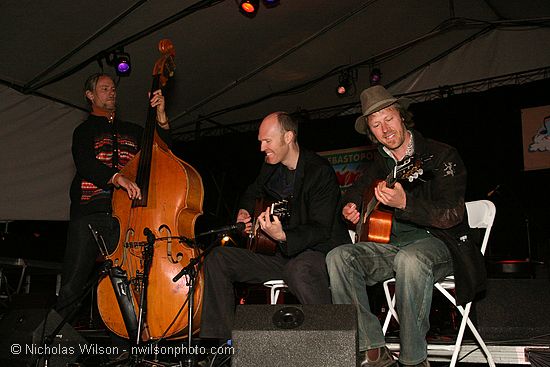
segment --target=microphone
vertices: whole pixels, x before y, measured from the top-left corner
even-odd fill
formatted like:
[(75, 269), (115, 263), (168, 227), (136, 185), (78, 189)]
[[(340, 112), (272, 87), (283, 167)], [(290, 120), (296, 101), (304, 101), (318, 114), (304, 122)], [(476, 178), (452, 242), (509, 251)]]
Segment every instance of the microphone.
[(246, 227), (245, 223), (241, 222), (239, 222), (234, 224), (221, 227), (216, 229), (210, 230), (200, 234), (199, 234), (194, 237), (199, 237), (216, 234), (223, 233), (225, 233), (233, 231), (243, 231)]
[[(195, 238), (215, 234), (221, 233), (225, 233), (236, 230), (243, 231), (246, 226), (244, 222), (239, 222), (232, 225), (222, 227), (205, 232), (195, 236)], [(193, 267), (199, 262), (200, 258), (206, 254), (209, 249), (208, 249), (197, 257), (191, 259), (188, 265), (186, 266), (177, 274), (172, 279), (173, 282), (177, 282), (180, 278), (187, 274), (191, 274)]]
[(501, 184), (497, 184), (497, 186), (492, 190), (488, 193), (487, 192), (487, 197), (490, 197), (494, 195), (495, 194), (499, 193), (500, 185)]

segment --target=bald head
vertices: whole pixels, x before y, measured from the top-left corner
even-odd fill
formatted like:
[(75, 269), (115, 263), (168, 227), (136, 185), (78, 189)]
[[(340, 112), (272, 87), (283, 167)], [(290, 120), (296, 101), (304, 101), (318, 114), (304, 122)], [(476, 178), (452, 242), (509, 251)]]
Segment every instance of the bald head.
[(280, 162), (286, 165), (288, 164), (292, 165), (297, 159), (298, 146), (296, 139), (298, 126), (295, 120), (285, 112), (275, 112), (266, 116), (263, 120), (259, 128), (258, 139), (261, 144), (261, 151), (266, 154), (266, 162), (270, 164), (275, 164)]

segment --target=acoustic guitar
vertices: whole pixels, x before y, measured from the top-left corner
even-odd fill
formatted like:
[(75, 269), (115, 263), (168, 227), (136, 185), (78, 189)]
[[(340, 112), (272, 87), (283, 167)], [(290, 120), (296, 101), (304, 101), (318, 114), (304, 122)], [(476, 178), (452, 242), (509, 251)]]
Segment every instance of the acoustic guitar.
[(274, 255), (277, 249), (277, 242), (267, 235), (260, 227), (257, 217), (269, 207), (270, 211), (271, 220), (273, 220), (273, 216), (277, 216), (283, 225), (287, 224), (290, 217), (290, 212), (288, 199), (272, 202), (265, 199), (258, 199), (256, 202), (256, 206), (254, 215), (254, 219), (252, 223), (252, 229), (248, 237), (247, 246), (248, 249), (253, 252), (267, 255)]
[[(393, 217), (393, 211), (389, 208), (384, 208), (375, 197), (374, 192), (375, 186), (383, 180), (377, 180), (365, 190), (363, 197), (362, 213), (360, 220), (361, 225), (358, 236), (358, 241), (366, 242), (389, 243), (391, 233)], [(424, 173), (423, 164), (432, 158), (432, 155), (424, 157), (418, 157), (414, 156), (407, 156), (397, 164), (385, 179), (386, 185), (392, 189), (398, 180), (406, 180), (412, 182)]]

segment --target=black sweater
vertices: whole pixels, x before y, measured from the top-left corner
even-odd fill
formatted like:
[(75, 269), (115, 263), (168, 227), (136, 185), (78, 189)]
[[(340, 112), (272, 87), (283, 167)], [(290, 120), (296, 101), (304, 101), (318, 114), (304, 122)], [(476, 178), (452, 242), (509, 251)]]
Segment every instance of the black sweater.
[[(96, 212), (111, 212), (111, 203), (112, 185), (108, 184), (113, 175), (121, 170), (140, 150), (143, 128), (135, 124), (115, 119), (113, 123), (109, 123), (107, 118), (93, 115), (89, 115), (87, 119), (78, 126), (73, 132), (72, 149), (73, 158), (76, 168), (76, 173), (70, 189), (71, 209), (71, 219)], [(157, 132), (165, 140), (169, 139), (169, 131), (157, 128)], [(119, 152), (116, 156), (112, 154), (115, 149)]]

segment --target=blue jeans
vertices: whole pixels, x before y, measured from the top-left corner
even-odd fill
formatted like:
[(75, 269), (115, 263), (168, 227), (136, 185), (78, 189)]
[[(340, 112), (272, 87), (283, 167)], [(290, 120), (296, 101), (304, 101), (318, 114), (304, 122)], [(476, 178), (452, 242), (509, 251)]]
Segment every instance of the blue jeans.
[(452, 273), (452, 262), (450, 253), (446, 245), (440, 240), (434, 237), (428, 237), (400, 247), (389, 244), (382, 244), (370, 242), (342, 245), (329, 252), (326, 259), (330, 280), (333, 304), (353, 304), (357, 307), (359, 351), (381, 347), (386, 345), (380, 322), (370, 309), (366, 287), (395, 277), (396, 281), (395, 287), (396, 307), (400, 323), (400, 353), (399, 360), (402, 364), (411, 365), (421, 363), (427, 356), (427, 348), (426, 335), (429, 329), (429, 317), (434, 283)]

